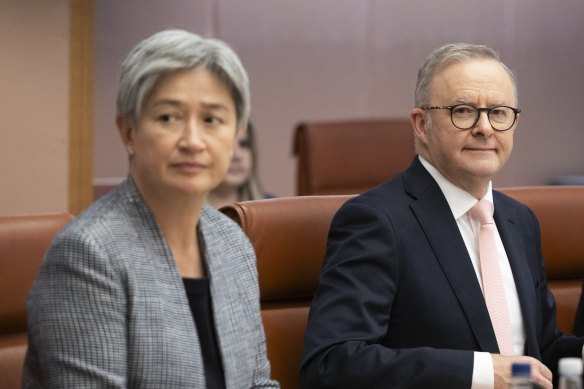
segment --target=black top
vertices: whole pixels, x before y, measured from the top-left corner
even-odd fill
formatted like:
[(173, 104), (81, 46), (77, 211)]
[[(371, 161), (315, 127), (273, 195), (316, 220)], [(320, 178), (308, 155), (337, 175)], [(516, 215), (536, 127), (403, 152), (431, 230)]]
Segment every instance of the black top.
[(183, 281), (191, 310), (196, 326), (203, 358), (207, 389), (225, 389), (225, 380), (221, 357), (219, 350), (212, 311), (209, 278), (204, 278), (198, 279), (184, 278)]

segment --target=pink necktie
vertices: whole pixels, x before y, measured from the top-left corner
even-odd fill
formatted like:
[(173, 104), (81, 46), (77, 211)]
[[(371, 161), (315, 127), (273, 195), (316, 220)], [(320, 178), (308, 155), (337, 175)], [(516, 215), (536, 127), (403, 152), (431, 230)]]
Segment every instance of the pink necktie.
[(496, 336), (499, 348), (501, 354), (508, 355), (513, 355), (513, 341), (510, 318), (496, 248), (494, 220), (492, 216), (493, 212), (493, 207), (492, 203), (486, 200), (479, 200), (470, 211), (471, 217), (480, 222), (479, 239), (479, 246), (480, 266), (485, 300), (491, 320)]

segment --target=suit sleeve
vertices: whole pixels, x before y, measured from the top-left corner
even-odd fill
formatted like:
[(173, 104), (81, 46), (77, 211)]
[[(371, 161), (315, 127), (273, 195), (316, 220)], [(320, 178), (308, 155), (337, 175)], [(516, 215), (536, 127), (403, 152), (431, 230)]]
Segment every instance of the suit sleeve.
[(89, 238), (75, 234), (59, 238), (49, 250), (33, 287), (28, 304), (30, 348), (25, 367), (25, 387), (62, 388), (87, 387), (126, 388), (126, 298), (119, 278), (100, 248)]
[(584, 283), (583, 281), (581, 291), (581, 296), (579, 301), (577, 310), (573, 326), (574, 335), (580, 336), (584, 336)]
[(356, 198), (343, 206), (334, 217), (329, 234), (327, 253), (311, 308), (305, 338), (300, 376), (303, 388), (365, 388), (369, 389), (395, 387), (422, 388), (470, 388), (472, 378), (473, 352), (425, 347), (407, 348), (390, 348), (384, 341), (391, 328), (391, 321), (400, 319), (392, 316), (392, 305), (399, 290), (400, 274), (400, 259), (399, 243), (394, 224), (389, 216)]
[[(542, 361), (552, 372), (556, 381), (559, 375), (557, 370), (559, 359), (566, 357), (574, 357), (581, 358), (584, 344), (584, 337), (579, 337), (562, 334), (558, 328), (556, 317), (556, 306), (554, 298), (548, 286), (546, 272), (541, 247), (541, 234), (538, 220), (533, 212), (529, 210), (529, 219), (531, 228), (536, 240), (537, 263), (539, 278), (537, 294), (540, 305), (538, 309), (539, 318), (541, 323), (538, 327), (539, 342)], [(523, 229), (528, 230), (526, 226)]]

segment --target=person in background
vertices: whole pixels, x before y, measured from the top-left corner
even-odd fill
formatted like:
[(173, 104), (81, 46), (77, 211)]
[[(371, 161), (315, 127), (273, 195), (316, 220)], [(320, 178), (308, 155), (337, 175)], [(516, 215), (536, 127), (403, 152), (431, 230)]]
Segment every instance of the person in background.
[(167, 30), (155, 34), (138, 44), (129, 54), (122, 65), (117, 102), (117, 127), (129, 159), (129, 174), (127, 179), (77, 217), (58, 234), (46, 255), (29, 297), (28, 312), (29, 344), (24, 369), (24, 388), (278, 388), (279, 384), (271, 379), (260, 312), (255, 256), (251, 245), (238, 226), (206, 203), (208, 193), (223, 180), (233, 154), (237, 133), (245, 130), (250, 112), (248, 77), (236, 54), (222, 41), (204, 38), (182, 30)]
[(222, 182), (214, 189), (209, 193), (208, 200), (209, 204), (218, 209), (226, 205), (240, 201), (255, 200), (274, 197), (270, 193), (265, 193), (259, 179), (258, 170), (258, 161), (255, 128), (250, 120), (245, 131), (241, 131), (238, 136), (233, 157), (230, 164), (228, 172)]
[[(305, 337), (300, 378), (304, 388), (432, 388), (436, 389), (508, 388), (512, 363), (520, 361), (530, 363), (534, 383), (545, 389), (552, 389), (552, 370), (556, 370), (559, 357), (581, 357), (584, 339), (562, 334), (557, 327), (554, 300), (548, 288), (540, 244), (539, 224), (533, 212), (526, 206), (492, 189), (492, 177), (503, 168), (511, 154), (519, 114), (516, 82), (513, 74), (500, 60), (498, 54), (486, 46), (469, 44), (447, 44), (432, 52), (419, 70), (415, 94), (415, 106), (410, 113), (417, 155), (407, 170), (377, 187), (346, 202), (335, 215), (330, 228), (326, 256), (310, 311)], [(484, 208), (485, 219), (477, 219)], [(488, 237), (490, 244), (478, 237)], [(493, 280), (499, 285), (491, 289)]]

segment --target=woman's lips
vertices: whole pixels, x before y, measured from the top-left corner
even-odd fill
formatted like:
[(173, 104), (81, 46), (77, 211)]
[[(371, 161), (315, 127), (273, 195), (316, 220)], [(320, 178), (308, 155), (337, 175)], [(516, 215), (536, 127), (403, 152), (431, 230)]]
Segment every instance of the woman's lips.
[(195, 162), (178, 162), (180, 163), (175, 163), (171, 165), (174, 168), (182, 172), (191, 174), (198, 173), (206, 169), (207, 167), (206, 165), (201, 163)]

